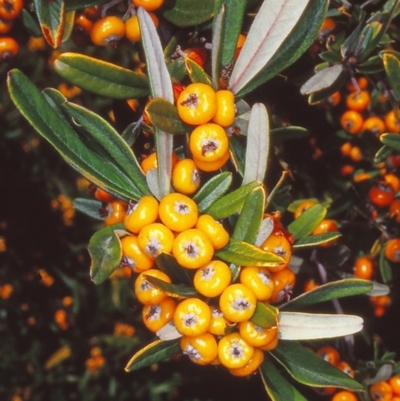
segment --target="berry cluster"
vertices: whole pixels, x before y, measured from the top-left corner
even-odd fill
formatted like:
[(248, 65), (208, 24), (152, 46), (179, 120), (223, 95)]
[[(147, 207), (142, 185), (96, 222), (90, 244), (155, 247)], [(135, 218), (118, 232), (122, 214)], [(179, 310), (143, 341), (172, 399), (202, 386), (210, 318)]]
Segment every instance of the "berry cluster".
[(395, 375), (387, 380), (383, 380), (378, 382), (371, 385), (369, 389), (369, 393), (373, 401), (400, 401), (400, 375)]
[[(0, 3), (0, 35), (6, 34), (12, 29), (15, 19), (19, 16), (22, 11), (24, 5), (23, 0), (2, 0)], [(0, 36), (0, 60), (5, 61), (11, 59), (17, 55), (19, 51), (19, 46), (17, 41), (13, 37), (9, 36)]]

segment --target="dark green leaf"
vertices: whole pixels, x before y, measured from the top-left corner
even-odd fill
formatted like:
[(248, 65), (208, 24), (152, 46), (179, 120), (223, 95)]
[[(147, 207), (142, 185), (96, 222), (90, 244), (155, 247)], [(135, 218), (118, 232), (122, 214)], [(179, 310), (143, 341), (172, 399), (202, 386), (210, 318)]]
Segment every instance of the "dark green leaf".
[(180, 344), (179, 343), (179, 339), (174, 339), (176, 340), (164, 341), (158, 340), (148, 345), (137, 352), (130, 360), (125, 368), (125, 371), (129, 372), (137, 370), (166, 360), (181, 352)]
[(193, 280), (188, 270), (179, 265), (176, 260), (173, 256), (167, 253), (160, 253), (156, 258), (156, 263), (160, 270), (166, 273), (170, 278), (172, 282), (180, 284), (191, 285), (193, 284)]
[(257, 181), (253, 181), (237, 189), (222, 197), (217, 200), (208, 208), (207, 207), (206, 213), (209, 214), (216, 219), (222, 219), (230, 216), (241, 211), (242, 208), (248, 194), (256, 187), (261, 186), (261, 182)]
[(319, 56), (322, 60), (330, 63), (331, 64), (336, 64), (341, 62), (342, 60), (342, 58), (339, 52), (328, 50), (330, 51), (325, 51), (319, 54)]
[(211, 79), (199, 64), (189, 58), (185, 58), (185, 63), (187, 72), (192, 83), (203, 83), (207, 85), (212, 86), (212, 84)]
[(31, 13), (26, 10), (28, 9), (23, 8), (21, 15), (23, 25), (27, 30), (31, 36), (37, 37), (41, 36), (41, 30), (36, 20), (32, 17)]
[(394, 55), (389, 53), (383, 54), (383, 62), (386, 73), (390, 84), (394, 92), (398, 99), (400, 99), (400, 60)]
[(294, 243), (293, 248), (313, 247), (333, 240), (336, 239), (341, 236), (341, 232), (326, 232), (328, 233), (323, 233), (315, 235), (313, 235), (301, 238), (297, 241)]
[[(389, 145), (385, 145), (380, 148), (380, 150), (375, 154), (374, 159), (374, 163), (378, 164), (384, 161), (392, 154), (393, 150), (391, 146)], [(380, 138), (384, 135), (386, 135), (387, 134), (383, 134)]]
[(308, 401), (297, 390), (279, 371), (272, 362), (270, 358), (267, 354), (266, 357), (260, 367), (260, 373), (267, 392), (273, 401)]
[(257, 302), (256, 310), (250, 320), (251, 322), (260, 327), (265, 328), (269, 328), (276, 327), (278, 323), (278, 316), (279, 310), (272, 305), (261, 302)]
[(147, 77), (110, 63), (81, 54), (67, 52), (60, 55), (54, 62), (54, 67), (58, 74), (73, 84), (96, 94), (116, 99), (140, 98), (149, 94), (149, 85)]
[(364, 24), (364, 20), (362, 19), (357, 26), (348, 37), (344, 43), (341, 49), (341, 54), (343, 58), (352, 56), (357, 47), (357, 45), (360, 39), (361, 34)]
[(384, 134), (380, 136), (380, 139), (383, 144), (391, 148), (397, 150), (395, 151), (400, 151), (400, 135), (396, 133), (392, 134)]
[(65, 4), (66, 10), (75, 10), (82, 9), (96, 5), (104, 3), (104, 0), (65, 0)]
[(305, 211), (295, 220), (287, 227), (288, 231), (293, 235), (293, 239), (297, 240), (307, 236), (315, 229), (324, 218), (328, 209), (318, 204), (311, 207)]
[(186, 74), (186, 65), (184, 60), (182, 59), (177, 59), (179, 60), (172, 61), (167, 64), (167, 68), (170, 74), (172, 79), (176, 80), (178, 82), (182, 81), (185, 78)]
[(306, 128), (293, 126), (288, 126), (290, 127), (283, 127), (271, 129), (270, 132), (271, 140), (276, 144), (277, 144), (289, 139), (293, 139), (305, 137), (309, 135), (309, 132)]
[(213, 203), (227, 192), (232, 182), (232, 173), (228, 172), (224, 172), (215, 176), (205, 183), (194, 196), (193, 199), (198, 205), (199, 213), (204, 213)]
[(243, 266), (266, 266), (272, 269), (285, 262), (279, 255), (264, 251), (258, 247), (242, 241), (231, 239), (227, 246), (215, 252), (215, 255), (227, 262)]
[(89, 242), (88, 249), (91, 259), (90, 275), (92, 280), (95, 284), (99, 284), (103, 282), (113, 273), (116, 268), (118, 268), (122, 257), (122, 247), (118, 235), (114, 232), (120, 229), (124, 229), (124, 225), (121, 223), (118, 224), (102, 228), (92, 236)]
[(352, 278), (352, 279), (349, 278), (328, 283), (320, 286), (308, 292), (304, 293), (281, 306), (281, 310), (291, 310), (296, 311), (299, 309), (305, 308), (312, 305), (344, 297), (357, 295), (365, 293), (372, 290), (372, 284), (370, 281)]
[(190, 132), (193, 128), (183, 123), (178, 114), (176, 107), (172, 104), (166, 100), (161, 98), (154, 98), (146, 106), (145, 110), (152, 124), (159, 129), (170, 134), (184, 134)]
[(199, 295), (194, 288), (179, 284), (168, 283), (162, 280), (152, 276), (147, 275), (144, 271), (144, 276), (146, 280), (152, 284), (152, 285), (160, 290), (169, 296), (175, 298), (184, 298), (199, 297)]
[(312, 105), (315, 104), (319, 103), (327, 99), (336, 92), (341, 90), (341, 89), (346, 81), (348, 76), (347, 71), (344, 71), (343, 73), (339, 75), (338, 79), (330, 86), (317, 92), (312, 93), (309, 97), (308, 99), (308, 103)]
[(79, 211), (89, 216), (98, 220), (103, 220), (101, 217), (99, 212), (102, 207), (102, 203), (99, 200), (80, 198), (76, 198), (73, 202), (74, 208)]
[(363, 74), (375, 74), (383, 71), (384, 67), (382, 59), (380, 56), (372, 56), (366, 60), (362, 63), (356, 66), (355, 70), (360, 73)]
[(166, 0), (166, 9), (163, 14), (164, 17), (175, 25), (182, 28), (197, 25), (208, 20), (213, 16), (214, 8), (214, 0), (204, 0), (200, 2), (194, 2), (191, 0)]
[(303, 384), (316, 387), (322, 387), (333, 386), (358, 391), (363, 391), (363, 386), (348, 375), (335, 367), (308, 349), (292, 341), (285, 341), (281, 340), (276, 348), (269, 352), (288, 372), (294, 379)]
[(379, 262), (379, 268), (383, 283), (388, 284), (392, 282), (393, 278), (392, 268), (389, 262), (385, 256), (384, 248), (383, 248), (380, 253)]
[(261, 187), (257, 187), (248, 195), (246, 199), (233, 232), (232, 238), (254, 244), (257, 237), (264, 212), (265, 204), (265, 190)]
[(211, 68), (211, 74), (213, 87), (216, 91), (220, 89), (220, 82), (221, 62), (223, 50), (223, 38), (225, 22), (225, 14), (226, 8), (225, 4), (220, 7), (220, 6), (216, 4), (216, 9), (215, 16), (213, 20), (212, 35), (212, 41)]
[(43, 35), (46, 40), (51, 47), (56, 48), (61, 44), (63, 36), (64, 29), (65, 5), (63, 0), (53, 1), (34, 0), (35, 11), (37, 15)]

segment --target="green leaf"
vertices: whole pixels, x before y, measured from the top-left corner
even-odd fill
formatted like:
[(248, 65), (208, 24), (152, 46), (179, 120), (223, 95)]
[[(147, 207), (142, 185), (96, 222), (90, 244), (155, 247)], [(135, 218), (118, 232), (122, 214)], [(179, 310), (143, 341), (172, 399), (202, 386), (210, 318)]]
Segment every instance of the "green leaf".
[(122, 248), (120, 240), (115, 231), (119, 229), (124, 229), (123, 223), (118, 223), (118, 224), (102, 228), (95, 233), (91, 238), (89, 242), (88, 249), (91, 259), (90, 275), (92, 280), (95, 284), (99, 284), (103, 282), (113, 273), (116, 268), (118, 268), (122, 257)]
[(186, 76), (186, 65), (184, 60), (183, 59), (179, 59), (169, 62), (168, 61), (167, 68), (168, 70), (172, 79), (178, 82), (182, 81)]
[(129, 372), (137, 370), (166, 360), (181, 352), (180, 344), (179, 343), (179, 339), (168, 341), (157, 340), (151, 343), (146, 346), (137, 352), (130, 360), (125, 368), (125, 371)]
[(281, 310), (296, 310), (305, 308), (312, 305), (344, 297), (357, 295), (365, 293), (372, 289), (372, 284), (370, 281), (352, 278), (327, 283), (320, 286), (293, 299), (280, 307)]
[(279, 310), (275, 307), (269, 304), (261, 302), (257, 302), (256, 310), (250, 320), (251, 322), (260, 327), (265, 328), (269, 328), (276, 327), (278, 323), (278, 318)]
[(75, 209), (89, 216), (98, 220), (103, 220), (101, 217), (99, 212), (102, 207), (102, 204), (99, 200), (81, 198), (77, 198), (73, 200), (73, 205)]
[(199, 64), (187, 57), (186, 59), (185, 57), (185, 63), (187, 72), (192, 83), (203, 83), (207, 85), (212, 86), (212, 82), (211, 79)]
[(213, 203), (224, 195), (228, 190), (232, 182), (232, 172), (223, 172), (213, 177), (202, 186), (194, 196), (193, 199), (197, 204), (200, 213), (204, 213), (207, 209), (211, 207)]
[(242, 49), (233, 69), (229, 82), (229, 88), (235, 95), (241, 90), (261, 71), (276, 52), (299, 20), (309, 1), (287, 0), (264, 0), (251, 26)]
[(279, 371), (272, 362), (270, 358), (266, 357), (260, 367), (259, 370), (268, 395), (271, 397), (272, 401), (308, 401), (297, 390)]
[(242, 185), (244, 185), (255, 180), (262, 181), (264, 180), (267, 168), (267, 162), (269, 151), (269, 117), (265, 106), (261, 103), (257, 103), (252, 106), (250, 117), (247, 134), (247, 139), (244, 175)]
[(366, 60), (362, 63), (356, 66), (355, 70), (360, 73), (363, 74), (375, 74), (383, 71), (384, 67), (382, 59), (380, 56), (372, 56)]
[(301, 94), (306, 95), (323, 90), (333, 85), (336, 81), (340, 79), (341, 74), (345, 74), (342, 64), (337, 64), (330, 67), (324, 69), (318, 72), (314, 75), (307, 81), (304, 83), (300, 89)]
[(277, 144), (289, 139), (295, 139), (305, 137), (309, 135), (310, 133), (308, 129), (301, 127), (294, 126), (291, 126), (287, 127), (283, 127), (275, 128), (270, 130), (270, 136), (272, 141), (276, 144)]
[(254, 244), (258, 234), (263, 216), (265, 205), (265, 201), (266, 195), (263, 187), (256, 187), (247, 197), (244, 204), (233, 232), (232, 238)]
[(236, 213), (240, 212), (242, 208), (248, 194), (256, 187), (261, 186), (261, 182), (257, 181), (253, 181), (233, 191), (228, 194), (221, 197), (217, 200), (208, 208), (207, 207), (206, 213), (209, 214), (216, 219), (221, 219), (226, 218)]
[(65, 14), (64, 33), (63, 31), (62, 43), (66, 42), (71, 36), (74, 27), (75, 21), (75, 12), (74, 10), (72, 11), (66, 11)]
[(55, 1), (50, 1), (34, 0), (35, 11), (37, 15), (43, 35), (46, 40), (51, 47), (56, 48), (61, 44), (63, 36), (64, 31), (65, 15), (65, 5), (63, 0)]
[(213, 22), (212, 33), (212, 41), (211, 66), (211, 70), (212, 84), (214, 89), (216, 90), (220, 89), (220, 71), (222, 55), (223, 51), (223, 31), (225, 23), (225, 14), (226, 8), (225, 4), (219, 5), (217, 1), (215, 6), (216, 10), (215, 15)]
[(350, 390), (363, 391), (363, 386), (348, 375), (324, 360), (313, 352), (294, 342), (286, 341), (280, 341), (275, 349), (269, 352), (288, 372), (295, 380), (308, 386), (321, 387), (333, 386), (343, 388)]
[(341, 236), (341, 232), (326, 232), (328, 233), (323, 233), (315, 235), (313, 235), (301, 238), (297, 241), (295, 243), (292, 248), (297, 248), (312, 247), (335, 240)]
[(200, 2), (194, 2), (191, 0), (170, 0), (166, 2), (166, 9), (163, 14), (164, 17), (175, 25), (182, 28), (198, 25), (208, 20), (213, 16), (214, 8), (214, 0), (204, 0)]
[(151, 122), (154, 126), (163, 131), (167, 133), (176, 135), (179, 134), (184, 134), (190, 132), (193, 128), (183, 123), (178, 114), (177, 109), (175, 106), (166, 100), (161, 98), (154, 98), (146, 105), (145, 111)]
[(307, 340), (329, 338), (344, 336), (356, 333), (362, 330), (363, 324), (363, 319), (358, 316), (338, 314), (320, 314), (310, 313), (290, 312), (282, 311), (279, 316), (279, 338), (286, 340)]
[(24, 28), (26, 28), (28, 32), (31, 36), (37, 37), (41, 36), (41, 30), (37, 22), (33, 17), (31, 13), (25, 8), (22, 9), (21, 17)]
[(199, 297), (199, 295), (195, 289), (191, 287), (185, 286), (180, 284), (176, 284), (168, 283), (162, 280), (152, 276), (146, 275), (145, 271), (144, 274), (146, 281), (150, 282), (154, 286), (170, 297), (175, 298), (184, 298)]
[(305, 211), (295, 220), (287, 227), (288, 231), (292, 234), (294, 240), (297, 240), (307, 236), (315, 229), (324, 218), (328, 209), (319, 204), (318, 204), (311, 207)]
[(356, 50), (364, 24), (364, 17), (359, 23), (358, 25), (352, 32), (345, 41), (342, 47), (341, 48), (341, 54), (343, 58), (349, 57), (354, 55), (354, 51)]
[[(297, 23), (283, 42), (277, 49), (270, 59), (262, 68), (236, 95), (240, 97), (258, 87), (265, 82), (272, 78), (299, 58), (311, 45), (315, 39), (321, 26), (325, 16), (328, 4), (328, 0), (315, 0), (308, 2), (304, 2), (307, 6)], [(260, 27), (265, 26), (265, 22), (261, 20)], [(251, 58), (252, 55), (250, 51), (247, 57)], [(242, 56), (244, 48), (243, 48), (239, 57)], [(246, 38), (245, 46), (248, 39)]]
[(107, 163), (103, 153), (99, 153), (100, 147), (91, 140), (80, 136), (77, 127), (73, 127), (64, 116), (60, 104), (66, 100), (57, 90), (47, 91), (45, 96), (39, 91), (23, 73), (18, 70), (10, 70), (8, 77), (8, 87), (11, 98), (22, 114), (32, 125), (63, 157), (69, 164), (83, 175), (90, 181), (101, 188), (108, 189), (113, 193), (126, 200), (133, 198), (138, 194), (131, 189), (132, 183), (118, 168), (111, 164)]
[(156, 263), (160, 270), (161, 270), (169, 276), (172, 282), (180, 284), (191, 285), (193, 284), (193, 279), (188, 270), (179, 265), (176, 260), (171, 254), (165, 253), (160, 253), (156, 258)]
[(383, 56), (383, 62), (386, 73), (390, 84), (397, 98), (400, 99), (400, 60), (394, 55), (386, 52)]
[(380, 139), (382, 143), (388, 147), (397, 151), (400, 151), (400, 135), (396, 133), (392, 134), (384, 134), (380, 136)]
[(67, 10), (73, 10), (82, 9), (96, 5), (104, 3), (104, 0), (65, 0), (66, 11)]
[(383, 248), (380, 253), (379, 262), (379, 268), (383, 283), (388, 284), (392, 282), (393, 280), (393, 275), (392, 268), (390, 264), (385, 255), (385, 253), (384, 248)]
[(141, 74), (136, 73), (108, 62), (84, 55), (75, 53), (68, 52), (60, 55), (54, 62), (54, 67), (58, 74), (73, 84), (84, 89), (103, 96), (116, 99), (120, 99), (139, 98), (149, 95), (149, 85), (147, 77)]
[(219, 250), (214, 254), (226, 262), (238, 265), (251, 266), (265, 266), (271, 268), (277, 267), (284, 262), (283, 258), (273, 253), (264, 251), (258, 247), (245, 242), (233, 239), (230, 239), (228, 245)]

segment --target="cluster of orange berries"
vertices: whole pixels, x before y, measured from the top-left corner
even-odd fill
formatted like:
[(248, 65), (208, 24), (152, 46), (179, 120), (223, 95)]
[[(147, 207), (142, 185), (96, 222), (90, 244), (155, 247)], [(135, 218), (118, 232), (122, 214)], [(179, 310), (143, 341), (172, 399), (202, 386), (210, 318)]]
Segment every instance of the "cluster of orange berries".
[[(21, 13), (24, 6), (23, 0), (0, 0), (0, 35), (4, 35), (8, 33), (11, 29), (13, 27), (14, 21)], [(9, 36), (0, 36), (0, 61), (5, 61), (11, 59), (17, 55), (19, 51), (19, 44), (13, 37)]]
[(90, 357), (85, 361), (86, 368), (92, 375), (96, 374), (103, 366), (105, 363), (105, 359), (103, 355), (102, 354), (102, 350), (98, 347), (93, 347), (90, 351)]
[(155, 25), (158, 26), (158, 18), (153, 12), (160, 8), (163, 4), (164, 0), (131, 0), (130, 5), (123, 18), (116, 15), (101, 16), (102, 12), (99, 6), (88, 7), (77, 15), (74, 22), (74, 39), (77, 44), (86, 44), (86, 39), (90, 38), (92, 43), (99, 46), (104, 46), (109, 45), (116, 46), (119, 41), (125, 37), (131, 42), (135, 42), (139, 40), (141, 36), (138, 18), (135, 12), (135, 7), (143, 7), (149, 14)]
[(71, 199), (62, 194), (57, 197), (57, 199), (53, 199), (51, 202), (51, 206), (53, 210), (60, 210), (62, 213), (62, 217), (63, 221), (66, 226), (70, 226), (74, 224), (73, 223), (75, 215), (75, 209), (73, 205), (73, 203)]
[(381, 381), (377, 383), (372, 384), (369, 389), (369, 393), (373, 401), (400, 401), (400, 375), (396, 375), (385, 381)]
[(135, 333), (135, 328), (131, 325), (125, 323), (119, 322), (117, 322), (114, 327), (114, 335), (117, 336), (132, 337)]

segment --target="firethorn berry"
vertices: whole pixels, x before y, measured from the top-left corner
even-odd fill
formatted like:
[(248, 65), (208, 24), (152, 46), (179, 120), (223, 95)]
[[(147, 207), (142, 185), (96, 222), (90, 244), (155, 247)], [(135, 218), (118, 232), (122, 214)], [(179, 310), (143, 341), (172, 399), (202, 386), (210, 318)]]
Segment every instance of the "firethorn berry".
[(287, 267), (288, 263), (290, 262), (291, 256), (291, 245), (289, 241), (284, 234), (280, 231), (273, 232), (259, 247), (265, 251), (273, 253), (283, 258), (285, 262), (274, 268), (274, 271), (282, 270)]
[(264, 360), (264, 352), (260, 349), (256, 348), (253, 355), (247, 363), (247, 364), (240, 368), (237, 368), (229, 369), (230, 373), (234, 375), (234, 376), (243, 377), (247, 376), (253, 373), (257, 370)]
[(303, 288), (305, 293), (313, 290), (319, 287), (321, 285), (317, 283), (314, 278), (309, 278), (305, 283)]
[(86, 17), (86, 15), (82, 13), (76, 16), (74, 22), (74, 29), (77, 29), (89, 35), (93, 27), (93, 23), (90, 19)]
[(93, 26), (90, 33), (91, 39), (94, 44), (100, 46), (110, 45), (115, 45), (125, 34), (125, 25), (124, 21), (120, 18), (116, 16), (107, 16), (96, 21)]
[(331, 401), (358, 401), (358, 400), (357, 396), (353, 393), (349, 391), (345, 390), (343, 390), (338, 392), (332, 397)]
[(349, 156), (352, 148), (352, 144), (349, 142), (345, 142), (340, 148), (340, 150), (343, 156)]
[(235, 109), (234, 99), (234, 95), (231, 91), (227, 90), (220, 90), (216, 92), (216, 96), (217, 106), (216, 113), (212, 120), (215, 123), (223, 127), (228, 127), (234, 123), (235, 119), (236, 110)]
[(229, 285), (220, 296), (219, 304), (220, 308), (224, 315), (229, 321), (238, 322), (249, 320), (253, 315), (256, 308), (257, 300), (253, 292), (248, 287), (240, 283)]
[(369, 131), (379, 136), (383, 133), (385, 132), (386, 127), (384, 121), (380, 118), (376, 116), (371, 116), (373, 117), (368, 117), (364, 122), (362, 130), (365, 131)]
[(113, 200), (114, 198), (114, 196), (108, 193), (100, 188), (97, 188), (94, 194), (95, 198), (100, 201), (103, 202), (109, 202)]
[(158, 216), (159, 203), (158, 203), (157, 199), (151, 196), (144, 196), (135, 202), (129, 202), (124, 221), (125, 227), (131, 232), (137, 234), (145, 226), (153, 223), (157, 220)]
[(83, 11), (83, 14), (89, 19), (93, 21), (94, 21), (98, 20), (101, 14), (101, 9), (99, 5), (95, 5), (97, 6), (86, 7)]
[(208, 124), (203, 124), (194, 129), (190, 135), (189, 142), (190, 151), (195, 159), (205, 162), (214, 162), (220, 159), (225, 155), (229, 148), (229, 144), (228, 137), (224, 129), (219, 125), (212, 123), (206, 123)]
[(213, 247), (217, 250), (222, 248), (228, 244), (229, 240), (229, 233), (225, 229), (222, 224), (217, 221), (210, 215), (205, 214), (200, 216), (199, 217), (195, 227), (200, 230), (204, 232), (209, 238), (212, 243)]
[(206, 234), (202, 231), (198, 229), (189, 229), (178, 234), (173, 243), (172, 253), (177, 261), (180, 265), (189, 269), (196, 269), (209, 263), (214, 255), (214, 249), (211, 242)]
[(288, 268), (282, 270), (272, 274), (271, 276), (274, 283), (274, 289), (270, 298), (268, 302), (275, 303), (280, 302), (285, 299), (289, 299), (291, 293), (294, 286), (296, 277), (293, 271)]
[(174, 235), (171, 230), (164, 225), (160, 223), (154, 223), (146, 226), (141, 229), (138, 235), (138, 243), (140, 248), (148, 255), (154, 258), (162, 252), (169, 253), (171, 252), (174, 239)]
[(274, 284), (271, 278), (271, 274), (267, 268), (261, 267), (252, 266), (248, 266), (241, 269), (240, 274), (240, 282), (250, 288), (258, 300), (263, 301), (267, 301), (270, 297), (274, 288)]
[[(338, 227), (337, 224), (334, 220), (328, 219), (323, 219), (319, 224), (313, 231), (312, 234), (315, 235), (329, 232), (333, 232), (338, 231)], [(333, 245), (337, 242), (337, 238), (332, 240), (328, 241), (319, 245), (319, 246), (324, 247), (329, 247)]]
[(395, 133), (399, 133), (400, 131), (400, 122), (395, 113), (393, 109), (386, 114), (384, 121), (385, 121), (385, 123), (386, 129), (390, 132)]
[(386, 243), (384, 252), (387, 259), (392, 262), (396, 263), (400, 262), (400, 238), (393, 238)]
[(18, 54), (19, 50), (19, 46), (17, 42), (14, 38), (10, 37), (0, 37), (0, 62), (1, 60), (5, 61), (13, 58)]
[(246, 39), (246, 37), (244, 34), (240, 34), (237, 41), (236, 48), (234, 56), (234, 60), (237, 60), (244, 44)]
[(211, 86), (201, 83), (192, 83), (185, 88), (181, 93), (177, 101), (177, 110), (180, 118), (187, 124), (198, 125), (208, 123), (214, 116), (217, 109), (217, 101), (215, 92)]
[(138, 240), (137, 236), (133, 235), (127, 235), (121, 239), (122, 254), (121, 265), (126, 266), (132, 268), (136, 272), (140, 273), (149, 269), (153, 267), (155, 262), (153, 257), (148, 256), (139, 246)]
[(351, 377), (354, 378), (354, 371), (348, 363), (344, 361), (340, 361), (337, 365), (338, 370), (339, 369)]
[(278, 332), (277, 326), (269, 327), (271, 328), (266, 328), (260, 327), (249, 321), (244, 321), (239, 323), (238, 328), (239, 326), (239, 333), (242, 338), (250, 345), (256, 347), (260, 347), (265, 346), (268, 344), (277, 336)]
[[(135, 15), (131, 17), (125, 22), (125, 35), (128, 40), (132, 42), (137, 42), (141, 37), (140, 27), (138, 17), (139, 16)], [(156, 27), (158, 26), (159, 22), (157, 16), (153, 13), (150, 12), (149, 15), (153, 22)]]
[(305, 201), (300, 203), (297, 207), (294, 212), (294, 218), (297, 219), (303, 212), (318, 203), (314, 200), (307, 200)]
[(138, 7), (142, 7), (147, 11), (151, 11), (155, 10), (159, 8), (163, 5), (164, 1), (165, 0), (132, 0), (132, 3)]
[(171, 280), (168, 275), (161, 271), (156, 269), (150, 269), (138, 275), (135, 281), (134, 286), (134, 290), (137, 298), (142, 304), (149, 305), (157, 305), (159, 304), (168, 297), (167, 295), (147, 280), (147, 276), (154, 277), (163, 281), (167, 283), (171, 283)]
[[(143, 159), (140, 165), (144, 173), (147, 174), (148, 171), (153, 168), (157, 169), (158, 165), (156, 152), (154, 152), (147, 157)], [(176, 165), (178, 161), (178, 157), (176, 153), (172, 153), (172, 169)]]
[(121, 222), (124, 220), (127, 208), (127, 204), (125, 202), (118, 200), (114, 200), (107, 204), (106, 208), (105, 209), (106, 216), (104, 220), (105, 225), (107, 225), (107, 226)]
[(14, 20), (22, 11), (24, 5), (23, 0), (0, 0), (0, 18), (6, 20)]
[(400, 180), (398, 176), (395, 174), (389, 173), (384, 175), (384, 180), (392, 186), (395, 192), (399, 191), (400, 189)]
[(393, 395), (398, 396), (400, 396), (400, 375), (395, 375), (388, 380), (388, 382), (391, 387), (393, 391)]
[(11, 29), (13, 25), (13, 20), (4, 20), (0, 18), (0, 34), (4, 34), (9, 32)]
[(159, 216), (164, 225), (173, 231), (180, 232), (187, 230), (195, 226), (198, 219), (198, 208), (196, 203), (190, 198), (185, 195), (177, 193), (170, 193), (161, 200), (159, 206)]
[(389, 401), (392, 399), (393, 393), (392, 387), (385, 381), (381, 381), (379, 382), (371, 385), (369, 389), (369, 393), (373, 401)]
[(225, 263), (219, 260), (215, 260), (202, 267), (197, 270), (194, 276), (193, 283), (196, 290), (201, 294), (207, 297), (215, 297), (219, 295), (227, 288), (231, 281), (231, 272), (229, 266)]
[(178, 304), (173, 317), (175, 326), (179, 333), (185, 336), (196, 336), (204, 333), (208, 331), (211, 321), (211, 311), (209, 305), (198, 298), (187, 298)]
[(163, 327), (170, 321), (173, 319), (173, 315), (175, 311), (176, 307), (176, 302), (171, 298), (166, 298), (158, 304), (154, 305), (144, 305), (142, 312), (142, 319), (145, 325), (150, 331), (155, 332), (159, 331)]
[(330, 346), (323, 346), (317, 350), (316, 354), (322, 358), (326, 361), (335, 366), (337, 366), (340, 360), (340, 355), (338, 351), (334, 348)]
[(370, 94), (366, 91), (361, 91), (359, 92), (353, 92), (348, 95), (346, 99), (346, 104), (349, 110), (351, 110), (359, 112), (363, 111), (368, 108), (371, 99)]
[(197, 168), (202, 171), (207, 172), (211, 172), (216, 171), (223, 167), (230, 157), (230, 154), (229, 149), (221, 158), (213, 162), (209, 162), (197, 159), (196, 157), (193, 157), (193, 161), (195, 162)]
[(270, 351), (277, 347), (279, 339), (277, 334), (271, 341), (265, 345), (260, 347), (261, 350), (266, 351)]
[(361, 114), (356, 111), (350, 110), (346, 110), (342, 115), (340, 119), (340, 123), (343, 129), (347, 131), (348, 133), (353, 134), (357, 134), (362, 131), (363, 123), (364, 125), (364, 120)]
[(239, 333), (232, 333), (228, 334), (221, 338), (218, 344), (218, 356), (220, 361), (222, 365), (230, 369), (244, 367), (249, 361), (252, 357), (254, 353), (254, 347), (245, 342), (241, 337)]
[(217, 357), (218, 353), (218, 347), (217, 342), (215, 338), (212, 334), (206, 332), (202, 334), (194, 336), (185, 336), (181, 337), (180, 342), (180, 346), (184, 354), (188, 356), (191, 361), (200, 365), (206, 365), (212, 362)]
[(363, 76), (360, 77), (356, 79), (358, 80), (356, 80), (358, 88), (356, 89), (352, 81), (351, 80), (347, 83), (346, 87), (349, 92), (352, 92), (358, 90), (364, 90), (368, 87), (369, 83), (367, 78)]
[(319, 37), (323, 37), (330, 33), (336, 26), (336, 22), (331, 18), (330, 17), (326, 17), (324, 20), (322, 25), (319, 31)]
[(360, 256), (355, 262), (354, 270), (354, 274), (357, 278), (369, 280), (371, 279), (374, 273), (374, 264), (372, 259), (368, 256)]
[(364, 156), (361, 150), (358, 146), (353, 146), (350, 152), (349, 156), (353, 161), (358, 162), (363, 160), (364, 158)]
[(376, 206), (381, 207), (385, 207), (390, 205), (394, 199), (395, 193), (394, 188), (390, 184), (385, 181), (380, 181), (373, 185), (370, 189), (368, 195), (370, 202)]
[(394, 199), (390, 205), (389, 210), (389, 214), (394, 217), (397, 223), (400, 223), (400, 199)]
[(211, 333), (218, 336), (224, 335), (228, 324), (228, 322), (225, 318), (219, 307), (215, 306), (211, 306), (211, 319), (210, 326), (208, 330)]
[(173, 188), (178, 192), (186, 195), (190, 195), (196, 192), (200, 185), (200, 173), (192, 159), (184, 158), (186, 159), (179, 160), (172, 170), (172, 175), (171, 180)]
[(336, 92), (332, 94), (332, 95), (328, 97), (327, 102), (330, 106), (334, 107), (338, 105), (339, 104), (341, 99), (341, 95), (339, 91)]

